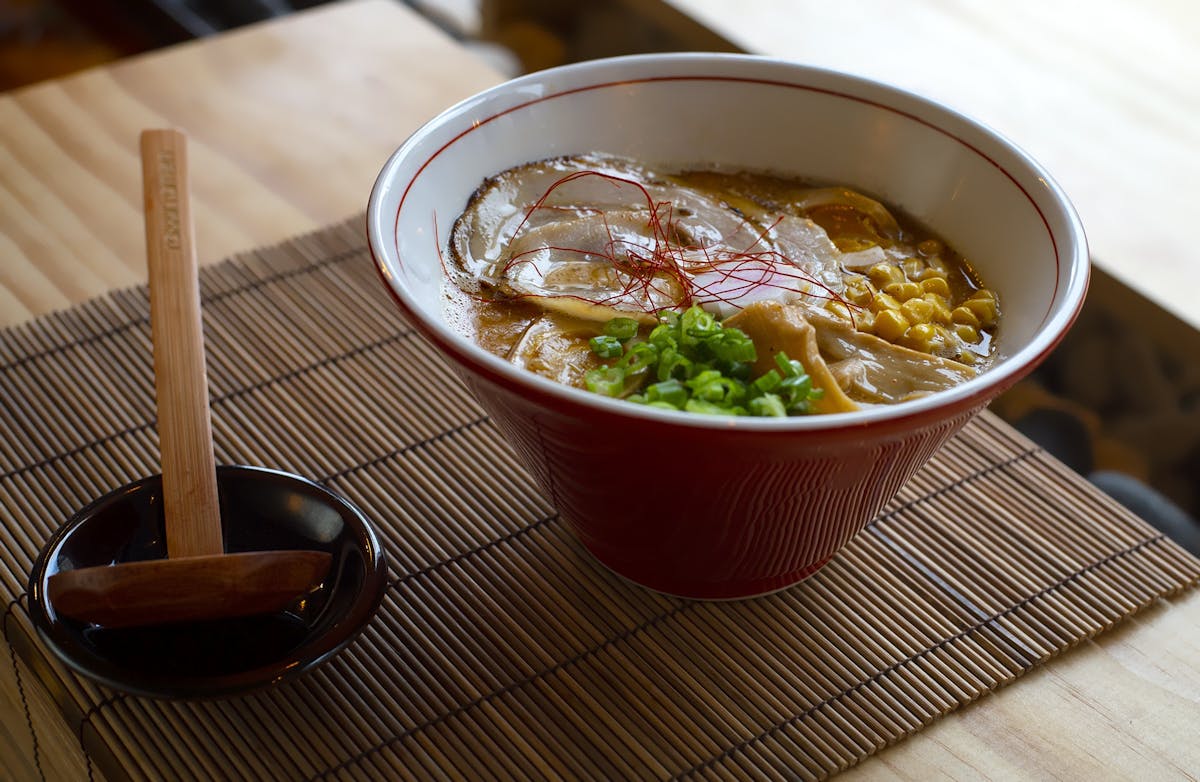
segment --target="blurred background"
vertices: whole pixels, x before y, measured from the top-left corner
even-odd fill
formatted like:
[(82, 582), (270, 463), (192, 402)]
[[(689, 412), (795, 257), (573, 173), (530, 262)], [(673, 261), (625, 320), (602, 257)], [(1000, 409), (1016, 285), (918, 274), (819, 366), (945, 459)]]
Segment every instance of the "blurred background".
[[(1096, 273), (1083, 316), (1066, 341), (1034, 376), (997, 401), (991, 408), (1067, 464), (1198, 553), (1200, 549), (1200, 383), (1200, 333), (1105, 274)], [(113, 60), (309, 8), (325, 0), (0, 0), (0, 90), (10, 90)], [(665, 3), (644, 3), (637, 0), (403, 0), (408, 5), (509, 76), (575, 61), (624, 53), (681, 50), (730, 51), (737, 47)]]
[[(216, 33), (312, 7), (328, 0), (0, 0), (0, 89), (11, 89), (133, 54)], [(733, 46), (692, 23), (682, 16), (670, 20), (647, 18), (640, 12), (637, 0), (591, 0), (581, 3), (558, 0), (397, 0), (416, 10), (452, 36), (476, 48), (502, 72), (511, 75), (573, 61), (621, 53), (681, 49), (681, 31), (703, 37), (688, 42), (688, 49), (732, 50)]]

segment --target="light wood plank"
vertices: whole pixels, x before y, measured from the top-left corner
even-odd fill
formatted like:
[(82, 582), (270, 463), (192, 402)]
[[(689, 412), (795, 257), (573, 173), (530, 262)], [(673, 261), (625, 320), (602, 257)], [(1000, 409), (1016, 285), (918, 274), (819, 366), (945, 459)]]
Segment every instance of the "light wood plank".
[(343, 219), (364, 208), (372, 183), (387, 156), (419, 125), (445, 107), (498, 81), (499, 75), (416, 15), (389, 0), (368, 0), (328, 7), (118, 62), (112, 66), (0, 95), (0, 325), (9, 325), (50, 310), (66, 307), (109, 289), (145, 282), (145, 255), (141, 219), (137, 136), (142, 128), (175, 126), (189, 133), (194, 164), (193, 193), (200, 261), (207, 263)]
[(1002, 780), (1014, 782), (1039, 779), (1194, 779), (1200, 764), (1200, 745), (1194, 740), (1200, 720), (1200, 639), (1196, 631), (1200, 617), (1200, 592), (1194, 591), (1157, 605), (969, 706), (942, 719), (914, 737), (877, 754), (838, 778), (849, 780)]

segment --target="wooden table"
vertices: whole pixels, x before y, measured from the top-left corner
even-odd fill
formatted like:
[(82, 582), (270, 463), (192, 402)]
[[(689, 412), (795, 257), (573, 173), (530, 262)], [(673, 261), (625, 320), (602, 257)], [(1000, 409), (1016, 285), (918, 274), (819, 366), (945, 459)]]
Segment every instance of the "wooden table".
[[(455, 101), (499, 80), (497, 74), (399, 4), (385, 0), (355, 0), (0, 96), (0, 321), (7, 325), (145, 279), (137, 134), (144, 127), (171, 125), (186, 129), (192, 140), (193, 198), (201, 260), (209, 262), (346, 218), (362, 210), (375, 175), (389, 153), (420, 123)], [(1200, 720), (1200, 593), (1192, 591), (1173, 603), (1163, 602), (1114, 630), (862, 764), (850, 776), (975, 779), (1182, 777), (1200, 768), (1200, 746), (1194, 739)], [(19, 702), (0, 703), (0, 727), (25, 726)], [(7, 735), (0, 729), (0, 750), (15, 775), (30, 770), (3, 748)], [(1102, 232), (1094, 238), (1099, 253), (1116, 246)], [(743, 16), (771, 4), (743, 2)], [(1013, 36), (1011, 25), (996, 28), (997, 41)], [(1102, 158), (1103, 143), (1092, 137), (1090, 154)], [(1181, 121), (1170, 125), (1178, 133), (1195, 132)], [(1193, 165), (1195, 160), (1180, 159), (1179, 177)], [(1174, 241), (1166, 228), (1153, 241)]]
[(387, 1), (340, 5), (133, 58), (68, 78), (14, 91), (0, 100), (0, 254), (0, 325), (8, 325), (145, 279), (137, 134), (145, 127), (176, 126), (189, 133), (198, 250), (203, 263), (322, 226), (363, 210), (374, 179), (389, 154), (424, 121), (451, 104), (498, 81), (496, 74), (419, 18)]

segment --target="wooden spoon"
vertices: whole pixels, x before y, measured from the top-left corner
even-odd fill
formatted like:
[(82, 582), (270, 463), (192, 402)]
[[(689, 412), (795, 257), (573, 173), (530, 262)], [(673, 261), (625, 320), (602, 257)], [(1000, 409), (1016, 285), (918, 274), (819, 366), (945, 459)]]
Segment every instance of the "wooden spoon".
[(198, 278), (187, 179), (186, 135), (175, 130), (147, 130), (140, 137), (145, 206), (152, 333), (168, 559), (121, 563), (62, 571), (49, 578), (48, 593), (52, 610), (69, 617), (109, 627), (127, 627), (252, 615), (279, 611), (320, 583), (331, 567), (331, 554), (321, 551), (262, 551), (226, 554), (223, 544), (204, 355)]

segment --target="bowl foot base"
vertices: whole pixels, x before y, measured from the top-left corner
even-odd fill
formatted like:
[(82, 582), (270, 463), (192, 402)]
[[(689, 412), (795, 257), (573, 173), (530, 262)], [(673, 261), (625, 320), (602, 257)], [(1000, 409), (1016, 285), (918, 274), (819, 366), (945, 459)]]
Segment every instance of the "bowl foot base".
[(669, 596), (693, 600), (726, 601), (759, 598), (790, 588), (811, 577), (832, 559), (832, 555), (820, 561), (786, 574), (753, 579), (709, 582), (701, 581), (686, 581), (665, 576), (661, 573), (637, 568), (611, 561), (588, 547), (589, 554), (609, 571), (627, 582)]

